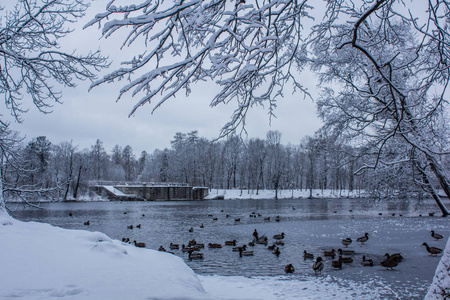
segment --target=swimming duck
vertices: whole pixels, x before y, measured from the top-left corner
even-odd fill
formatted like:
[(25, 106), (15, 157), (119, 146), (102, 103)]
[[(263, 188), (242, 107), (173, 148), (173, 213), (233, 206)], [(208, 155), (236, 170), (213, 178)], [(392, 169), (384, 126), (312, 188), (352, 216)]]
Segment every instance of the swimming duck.
[(217, 243), (209, 243), (208, 246), (210, 248), (222, 248), (222, 245)]
[(369, 233), (368, 235), (367, 231), (364, 235), (364, 236), (357, 238), (357, 241), (364, 245), (364, 243), (368, 241), (369, 237)]
[(256, 240), (257, 245), (258, 244), (262, 244), (267, 245), (268, 241), (268, 238), (264, 235), (260, 237)]
[(348, 237), (344, 239), (342, 239), (341, 243), (346, 247), (352, 243), (352, 239)]
[(158, 251), (165, 252), (167, 252), (165, 248), (161, 245), (158, 249)]
[(270, 217), (264, 217), (265, 222), (266, 221), (270, 221)]
[(385, 253), (386, 259), (380, 262), (380, 265), (384, 266), (387, 269), (391, 269), (391, 270), (398, 265), (399, 260), (392, 257)]
[(248, 243), (248, 246), (254, 247), (255, 246), (255, 242), (253, 241), (252, 241)]
[(321, 257), (317, 257), (317, 258), (313, 265), (312, 266), (313, 269), (316, 275), (319, 273), (320, 274), (323, 269), (324, 265), (323, 266), (323, 261)]
[(435, 247), (431, 247), (426, 243), (424, 242), (422, 245), (426, 247), (426, 249), (430, 254), (431, 255), (437, 256), (438, 253), (439, 255), (442, 251), (442, 249)]
[(284, 246), (284, 242), (280, 240), (277, 240), (273, 243), (276, 245)]
[(273, 251), (276, 247), (276, 246), (274, 243), (273, 245), (269, 245), (267, 248), (268, 250)]
[(187, 231), (192, 232), (194, 231), (194, 228), (192, 227)]
[(339, 260), (343, 263), (352, 263), (353, 261), (354, 260), (350, 257), (345, 257), (339, 256)]
[(130, 225), (126, 227), (129, 229), (133, 229), (133, 225)]
[(343, 250), (339, 248), (338, 251), (337, 249), (338, 254), (343, 255), (351, 255), (355, 254), (355, 251), (353, 250), (349, 250), (347, 249)]
[(90, 221), (89, 220), (85, 222), (84, 221), (84, 225), (90, 226), (88, 225), (90, 225)]
[(203, 253), (197, 252), (189, 251), (189, 253), (188, 257), (190, 260), (195, 259), (203, 259)]
[(242, 255), (245, 256), (253, 256), (254, 254), (254, 252), (250, 250), (246, 250), (248, 251), (242, 251)]
[(136, 240), (133, 241), (133, 242), (136, 247), (142, 247), (142, 248), (146, 246), (146, 244), (142, 242), (136, 242)]
[(336, 254), (336, 253), (335, 249), (330, 250), (332, 251), (324, 251), (323, 254), (325, 256), (329, 256), (334, 258)]
[(284, 233), (282, 232), (281, 234), (277, 234), (273, 236), (273, 238), (279, 240), (284, 239)]
[(179, 249), (179, 244), (170, 243), (170, 246), (169, 246), (171, 250), (178, 249)]
[(277, 222), (280, 222), (280, 217), (278, 214), (275, 218), (276, 223)]
[(363, 255), (361, 264), (364, 266), (373, 266), (373, 260), (371, 259), (365, 259), (367, 258)]
[(201, 223), (200, 228), (204, 228), (204, 224), (202, 224)]
[(232, 251), (236, 252), (238, 251), (242, 251), (246, 250), (246, 245), (244, 245), (242, 246), (233, 247), (232, 250)]
[(276, 255), (277, 256), (281, 255), (280, 254), (280, 251), (278, 247), (276, 247), (273, 251), (272, 253)]
[(240, 222), (240, 218), (236, 218), (235, 221), (236, 222)]
[(234, 246), (236, 246), (236, 242), (238, 241), (235, 240), (231, 240), (233, 241), (225, 241), (225, 245)]
[(303, 257), (306, 259), (307, 258), (314, 258), (314, 255), (313, 254), (308, 252), (305, 250), (304, 251)]
[(284, 269), (285, 273), (294, 273), (295, 269), (292, 264), (287, 264), (289, 265), (286, 265)]
[(434, 230), (431, 230), (431, 236), (436, 240), (443, 239), (443, 235), (437, 233), (436, 234)]

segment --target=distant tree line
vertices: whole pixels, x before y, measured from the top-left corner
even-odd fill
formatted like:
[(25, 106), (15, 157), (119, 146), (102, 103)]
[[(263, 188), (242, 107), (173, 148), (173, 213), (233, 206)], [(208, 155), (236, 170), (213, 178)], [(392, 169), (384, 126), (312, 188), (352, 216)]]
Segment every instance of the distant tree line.
[[(252, 190), (257, 193), (262, 189), (273, 189), (277, 198), (279, 189), (302, 190), (309, 190), (312, 197), (312, 189), (330, 189), (337, 192), (350, 191), (368, 191), (379, 197), (402, 196), (420, 192), (419, 186), (414, 184), (415, 173), (407, 162), (389, 165), (380, 163), (376, 170), (368, 171), (361, 167), (378, 157), (368, 146), (349, 145), (335, 136), (330, 135), (321, 129), (313, 136), (307, 136), (297, 145), (282, 145), (281, 140), (282, 134), (277, 131), (269, 131), (265, 139), (256, 138), (244, 139), (237, 135), (230, 135), (225, 139), (213, 141), (198, 136), (198, 132), (176, 133), (171, 142), (171, 147), (162, 150), (158, 149), (151, 154), (143, 150), (137, 158), (130, 145), (123, 146), (117, 145), (107, 152), (100, 139), (88, 149), (80, 149), (71, 142), (53, 144), (44, 136), (34, 138), (14, 152), (18, 158), (11, 164), (4, 164), (2, 175), (6, 199), (12, 196), (27, 201), (32, 197), (50, 197), (55, 200), (75, 199), (87, 194), (89, 186), (97, 182), (111, 181), (118, 182), (174, 182), (185, 183), (195, 186), (204, 186), (214, 189), (239, 189), (243, 192)], [(405, 150), (400, 147), (392, 147), (390, 155), (396, 157)]]

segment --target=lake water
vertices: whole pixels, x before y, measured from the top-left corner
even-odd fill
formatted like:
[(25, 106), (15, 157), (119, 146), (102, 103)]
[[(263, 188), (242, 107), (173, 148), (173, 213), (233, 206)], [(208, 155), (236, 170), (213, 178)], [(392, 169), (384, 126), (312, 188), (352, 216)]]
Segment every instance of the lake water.
[[(42, 203), (43, 210), (38, 210), (18, 204), (8, 204), (11, 214), (19, 220), (44, 222), (70, 229), (80, 229), (103, 232), (112, 238), (120, 240), (124, 237), (146, 243), (147, 248), (158, 249), (162, 244), (168, 251), (170, 243), (186, 244), (194, 238), (199, 243), (222, 243), (236, 239), (239, 246), (251, 242), (254, 229), (269, 237), (269, 245), (273, 243), (273, 235), (285, 232), (284, 246), (280, 246), (281, 254), (277, 257), (263, 245), (248, 248), (254, 252), (254, 256), (241, 257), (228, 246), (218, 249), (201, 249), (205, 259), (189, 261), (187, 254), (179, 250), (172, 250), (174, 254), (183, 258), (196, 273), (204, 275), (240, 275), (249, 277), (283, 275), (285, 264), (292, 263), (297, 271), (285, 279), (300, 278), (306, 280), (315, 274), (311, 268), (313, 260), (303, 260), (303, 249), (321, 257), (324, 250), (343, 248), (341, 238), (350, 237), (354, 240), (348, 248), (356, 251), (353, 263), (344, 265), (341, 270), (331, 268), (331, 259), (326, 258), (323, 273), (339, 281), (351, 280), (374, 286), (386, 286), (386, 298), (422, 299), (430, 285), (440, 257), (430, 257), (422, 243), (443, 248), (450, 233), (449, 218), (441, 218), (434, 201), (376, 201), (364, 199), (263, 199), (244, 200), (219, 200), (159, 202), (90, 202)], [(392, 272), (378, 265), (386, 252), (391, 254), (401, 252), (405, 259)], [(362, 255), (374, 260), (375, 267), (363, 267), (360, 263)], [(445, 240), (435, 241), (430, 235), (430, 229), (445, 235)], [(355, 241), (361, 236), (369, 232), (369, 239), (365, 246)], [(435, 212), (435, 217), (429, 217), (428, 212)], [(280, 216), (279, 223), (274, 220), (276, 215)], [(261, 216), (251, 217), (252, 212)], [(134, 227), (141, 223), (141, 230)], [(270, 222), (263, 219), (270, 216)], [(89, 220), (90, 226), (83, 225)], [(135, 229), (127, 229), (132, 224)], [(194, 231), (188, 232), (192, 226)]]

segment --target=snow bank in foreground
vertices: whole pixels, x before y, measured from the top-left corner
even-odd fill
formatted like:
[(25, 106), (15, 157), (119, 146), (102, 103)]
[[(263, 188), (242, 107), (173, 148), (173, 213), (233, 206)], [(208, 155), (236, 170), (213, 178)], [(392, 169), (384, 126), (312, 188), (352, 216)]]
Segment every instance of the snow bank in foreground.
[(78, 299), (199, 299), (206, 295), (198, 278), (182, 259), (173, 255), (148, 249), (143, 249), (114, 240), (102, 233), (79, 230), (70, 230), (54, 227), (48, 224), (32, 222), (26, 223), (15, 220), (0, 210), (0, 267), (0, 299), (50, 299), (55, 298)]
[[(257, 195), (255, 190), (247, 190), (245, 189), (241, 191), (240, 189), (211, 189), (206, 199), (213, 199), (218, 196), (222, 196), (226, 199), (271, 199), (275, 197), (275, 190), (259, 190)], [(312, 191), (312, 198), (356, 198), (368, 196), (363, 192), (343, 190), (338, 191), (334, 190), (322, 190), (318, 189)], [(278, 190), (278, 199), (291, 199), (306, 198), (310, 197), (310, 190), (300, 190)]]
[(436, 270), (435, 276), (434, 276), (432, 284), (425, 298), (425, 299), (429, 300), (433, 299), (450, 299), (450, 238), (449, 238), (446, 245), (445, 250), (442, 252), (444, 253)]
[(199, 276), (200, 279), (206, 291), (210, 295), (215, 295), (210, 299), (221, 300), (237, 299), (254, 300), (274, 300), (278, 299), (289, 300), (304, 299), (302, 300), (323, 299), (402, 299), (399, 295), (394, 294), (392, 289), (388, 286), (383, 286), (375, 282), (369, 282), (363, 283), (350, 280), (346, 280), (327, 275), (323, 275), (312, 277), (291, 276), (287, 275), (285, 276), (263, 277), (249, 278), (238, 276)]

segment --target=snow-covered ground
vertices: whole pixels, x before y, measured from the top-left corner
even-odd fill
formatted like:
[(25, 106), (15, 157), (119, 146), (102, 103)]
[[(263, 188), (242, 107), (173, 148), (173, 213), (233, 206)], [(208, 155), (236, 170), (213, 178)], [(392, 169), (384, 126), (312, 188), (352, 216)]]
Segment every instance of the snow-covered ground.
[[(103, 233), (63, 229), (43, 223), (17, 221), (0, 210), (0, 264), (2, 268), (0, 274), (0, 299), (172, 299), (383, 299), (387, 293), (401, 299), (401, 295), (393, 295), (389, 292), (389, 288), (375, 287), (369, 283), (362, 284), (349, 280), (338, 279), (330, 275), (325, 275), (314, 277), (290, 276), (258, 277), (250, 278), (239, 276), (197, 276), (180, 258), (173, 255), (148, 249), (143, 249), (111, 239)], [(435, 284), (448, 286), (449, 243), (445, 257), (440, 266)], [(432, 299), (445, 299), (434, 295)]]

